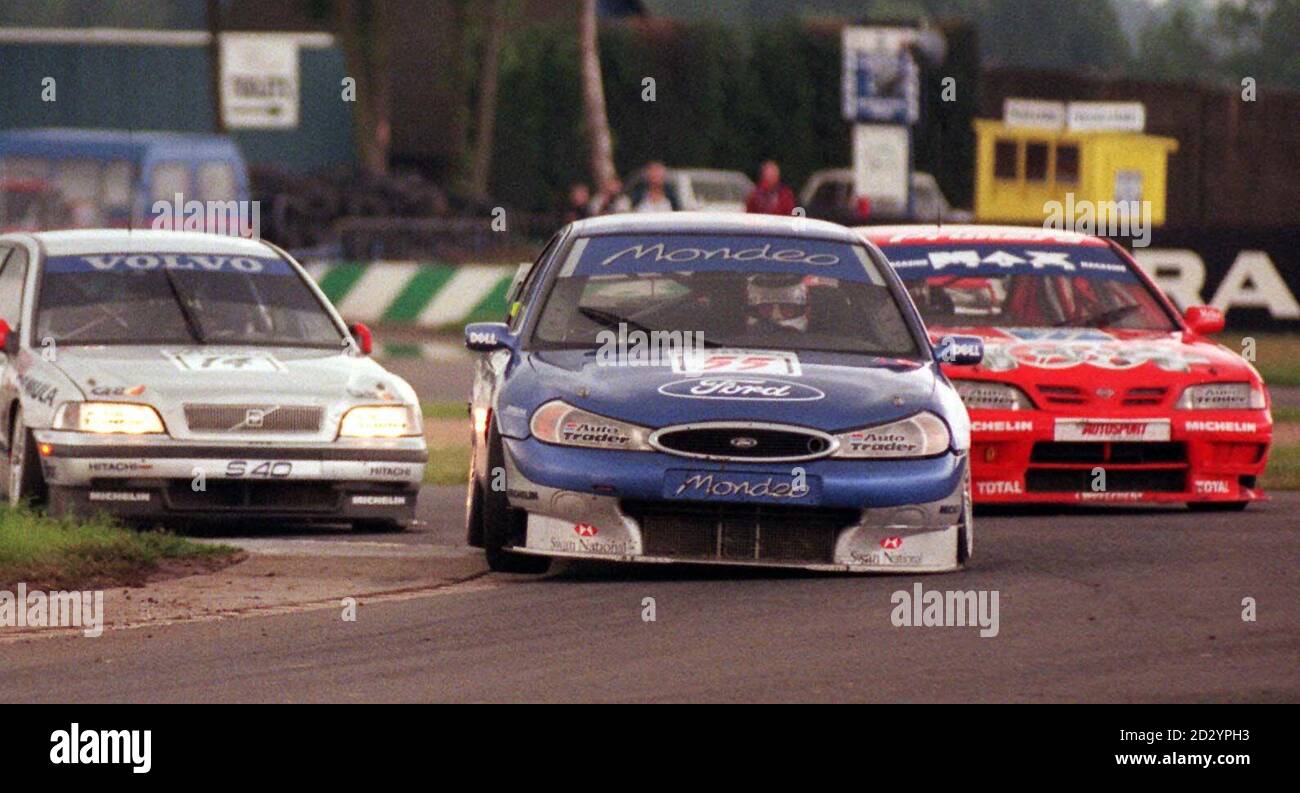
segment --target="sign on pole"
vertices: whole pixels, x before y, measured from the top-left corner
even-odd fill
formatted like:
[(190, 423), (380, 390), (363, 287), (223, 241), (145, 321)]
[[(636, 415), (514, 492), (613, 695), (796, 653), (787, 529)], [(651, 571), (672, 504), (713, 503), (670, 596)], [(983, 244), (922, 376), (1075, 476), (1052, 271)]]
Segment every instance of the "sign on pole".
[(292, 36), (256, 33), (222, 33), (221, 38), (221, 64), (220, 77), (223, 117), (227, 129), (246, 128), (281, 129), (297, 127), (299, 115), (299, 56), (298, 41)]
[(845, 27), (842, 38), (843, 50), (843, 116), (850, 122), (915, 124), (919, 116), (919, 71), (910, 49), (919, 34), (915, 29), (882, 27)]

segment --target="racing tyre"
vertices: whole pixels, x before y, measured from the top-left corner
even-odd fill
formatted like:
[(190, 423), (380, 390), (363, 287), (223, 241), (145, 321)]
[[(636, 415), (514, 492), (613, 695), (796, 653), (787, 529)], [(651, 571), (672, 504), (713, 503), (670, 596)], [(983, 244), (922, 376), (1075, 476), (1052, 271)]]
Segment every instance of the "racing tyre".
[[(544, 574), (549, 568), (551, 560), (547, 557), (512, 553), (503, 549), (522, 540), (526, 527), (526, 512), (510, 507), (506, 492), (494, 490), (471, 480), (471, 487), (476, 489), (482, 531), (481, 535), (488, 565), (492, 571), (527, 574)], [(488, 479), (492, 479), (492, 472), (505, 465), (502, 440), (493, 425), (488, 438)], [(476, 499), (472, 494), (471, 503)]]
[(1233, 512), (1242, 511), (1246, 509), (1250, 502), (1248, 501), (1237, 501), (1235, 502), (1189, 502), (1187, 505), (1192, 512)]
[(957, 542), (957, 563), (959, 568), (965, 568), (973, 552), (973, 536), (974, 532), (973, 503), (969, 472), (965, 476), (964, 491), (963, 519), (958, 531)]
[(9, 458), (4, 483), (8, 503), (12, 508), (28, 502), (35, 504), (43, 503), (46, 495), (46, 489), (42, 474), (35, 440), (25, 423), (22, 409), (20, 405), (15, 411), (12, 430), (9, 441)]

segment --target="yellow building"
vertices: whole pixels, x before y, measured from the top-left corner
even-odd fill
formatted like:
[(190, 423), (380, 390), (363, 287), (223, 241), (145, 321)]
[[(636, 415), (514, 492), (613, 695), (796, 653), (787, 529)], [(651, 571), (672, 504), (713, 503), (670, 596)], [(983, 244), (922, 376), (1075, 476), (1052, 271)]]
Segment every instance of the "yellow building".
[(1049, 202), (1060, 202), (1058, 206), (1075, 206), (1085, 201), (1101, 207), (1103, 202), (1150, 201), (1152, 223), (1159, 226), (1165, 222), (1167, 159), (1179, 146), (1175, 139), (1134, 132), (1108, 131), (1073, 131), (1063, 127), (1011, 125), (1002, 121), (978, 119), (974, 122), (977, 139), (977, 158), (975, 216), (979, 222), (1042, 223), (1049, 213)]

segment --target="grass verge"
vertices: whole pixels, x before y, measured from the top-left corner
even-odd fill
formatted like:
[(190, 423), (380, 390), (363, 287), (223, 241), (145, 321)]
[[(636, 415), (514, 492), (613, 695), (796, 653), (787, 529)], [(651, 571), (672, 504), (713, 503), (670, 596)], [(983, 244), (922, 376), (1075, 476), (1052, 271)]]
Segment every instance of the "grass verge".
[(468, 415), (467, 403), (463, 401), (437, 401), (421, 403), (421, 407), (424, 418), (439, 419), (466, 419)]
[(1265, 383), (1271, 386), (1300, 386), (1300, 334), (1261, 333), (1233, 334), (1224, 333), (1214, 337), (1216, 341), (1239, 354), (1248, 350), (1249, 345), (1245, 343), (1246, 338), (1253, 339), (1255, 356), (1254, 364), (1264, 379)]
[(468, 443), (434, 446), (430, 448), (430, 458), (425, 470), (425, 484), (452, 485), (465, 484), (467, 480), (470, 455), (470, 447)]
[(129, 530), (103, 518), (84, 521), (51, 518), (31, 510), (0, 507), (0, 588), (24, 581), (29, 587), (48, 589), (83, 589), (138, 585), (165, 566), (191, 564), (214, 569), (235, 560), (239, 550), (228, 546), (201, 544), (165, 532)]
[(1271, 450), (1268, 464), (1261, 481), (1261, 486), (1265, 491), (1272, 490), (1295, 490), (1300, 489), (1300, 445), (1275, 445)]

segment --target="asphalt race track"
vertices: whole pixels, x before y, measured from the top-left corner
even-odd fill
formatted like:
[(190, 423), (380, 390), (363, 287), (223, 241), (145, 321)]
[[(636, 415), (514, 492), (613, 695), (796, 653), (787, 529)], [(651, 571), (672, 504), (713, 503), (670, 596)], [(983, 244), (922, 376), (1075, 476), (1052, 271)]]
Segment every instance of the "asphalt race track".
[[(343, 622), (337, 609), (111, 631), (99, 639), (55, 638), (0, 644), (0, 701), (463, 701), (505, 700), (732, 701), (1293, 701), (1300, 699), (1299, 494), (1286, 493), (1243, 514), (1206, 515), (1175, 509), (980, 516), (974, 564), (967, 572), (940, 576), (867, 577), (690, 567), (568, 565), (541, 579), (489, 574), (417, 598), (361, 605), (356, 622)], [(978, 627), (893, 627), (891, 594), (919, 583), (927, 590), (997, 590), (999, 598), (998, 634), (982, 639)], [(460, 488), (428, 488), (422, 500), (424, 528), (389, 538), (404, 543), (454, 546), (460, 542)], [(1243, 597), (1256, 600), (1257, 621), (1242, 621)], [(644, 598), (654, 598), (655, 621), (642, 621)], [(351, 535), (322, 535), (329, 542), (352, 542)]]

